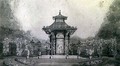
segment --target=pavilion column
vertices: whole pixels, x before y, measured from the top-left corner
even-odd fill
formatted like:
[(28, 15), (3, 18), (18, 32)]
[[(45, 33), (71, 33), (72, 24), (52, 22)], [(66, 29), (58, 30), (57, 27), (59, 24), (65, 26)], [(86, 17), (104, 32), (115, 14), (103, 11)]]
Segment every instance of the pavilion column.
[(68, 55), (69, 53), (69, 46), (70, 40), (69, 33), (66, 33), (65, 40), (65, 55)]
[(64, 31), (64, 54), (66, 54), (66, 44), (67, 46), (66, 39), (66, 33)]
[(68, 33), (68, 52), (67, 52), (69, 55), (69, 50), (70, 38), (70, 33)]
[(55, 33), (55, 56), (56, 54), (56, 48), (57, 40), (57, 36), (56, 38), (57, 33)]
[(50, 41), (50, 55), (52, 55), (52, 35), (51, 34), (49, 35)]
[(65, 38), (65, 46), (64, 44), (65, 48), (65, 55), (69, 54), (68, 53), (68, 33), (66, 33)]
[(52, 41), (53, 43), (52, 42), (53, 46), (52, 45), (53, 49), (53, 55), (57, 54), (56, 53), (56, 48), (55, 50), (56, 46), (56, 34), (53, 33)]

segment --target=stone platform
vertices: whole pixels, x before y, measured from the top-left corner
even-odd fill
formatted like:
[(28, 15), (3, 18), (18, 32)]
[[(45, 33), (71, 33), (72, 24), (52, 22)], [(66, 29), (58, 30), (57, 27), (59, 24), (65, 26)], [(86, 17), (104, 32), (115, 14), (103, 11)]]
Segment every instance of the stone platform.
[(77, 58), (77, 56), (71, 55), (67, 57), (67, 60), (65, 55), (52, 55), (50, 60), (50, 55), (43, 55), (41, 56), (40, 56), (39, 60), (38, 57), (31, 57), (27, 59), (24, 57), (19, 57), (9, 58), (5, 59), (8, 61), (6, 63), (8, 66), (12, 64), (13, 66), (17, 66), (15, 65), (20, 66), (69, 66), (78, 65), (80, 61), (83, 61), (87, 59), (81, 57)]

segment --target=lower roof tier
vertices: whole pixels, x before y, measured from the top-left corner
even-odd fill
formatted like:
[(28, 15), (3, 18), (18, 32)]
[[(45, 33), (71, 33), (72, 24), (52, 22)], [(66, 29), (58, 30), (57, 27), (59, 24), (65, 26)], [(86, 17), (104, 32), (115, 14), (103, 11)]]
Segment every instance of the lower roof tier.
[(71, 26), (68, 25), (64, 22), (54, 22), (52, 25), (48, 26), (45, 27), (44, 25), (43, 30), (48, 34), (54, 31), (63, 31), (64, 30), (71, 33), (72, 35), (77, 29), (78, 28)]

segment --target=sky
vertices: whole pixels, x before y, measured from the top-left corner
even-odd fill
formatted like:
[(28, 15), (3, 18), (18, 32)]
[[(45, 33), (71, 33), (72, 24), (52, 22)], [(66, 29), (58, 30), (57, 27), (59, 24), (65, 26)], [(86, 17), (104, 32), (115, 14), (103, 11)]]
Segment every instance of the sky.
[[(112, 4), (113, 0), (19, 0), (19, 2), (16, 2), (11, 4), (13, 9), (14, 9), (14, 14), (15, 16), (18, 20), (21, 25), (21, 28), (26, 31), (30, 30), (32, 35), (38, 38), (43, 39), (48, 39), (48, 35), (42, 30), (43, 26), (48, 26), (50, 25), (55, 21), (51, 18), (54, 16), (58, 15), (60, 9), (63, 15), (67, 16), (68, 18), (66, 21), (67, 24), (71, 26), (74, 26), (78, 28), (74, 34), (72, 35), (75, 36), (79, 36), (81, 38), (94, 37), (97, 33), (99, 30), (101, 25), (104, 21), (106, 14), (109, 10), (109, 6)], [(18, 7), (15, 7), (16, 6)]]

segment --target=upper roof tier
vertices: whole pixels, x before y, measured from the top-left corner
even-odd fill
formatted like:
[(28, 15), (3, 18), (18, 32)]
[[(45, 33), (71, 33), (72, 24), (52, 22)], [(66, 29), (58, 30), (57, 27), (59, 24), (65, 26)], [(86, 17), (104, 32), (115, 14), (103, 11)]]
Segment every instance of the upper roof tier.
[(61, 19), (66, 20), (67, 18), (67, 16), (63, 16), (61, 13), (61, 10), (60, 10), (58, 15), (57, 16), (53, 16), (53, 18), (54, 20), (59, 19)]

